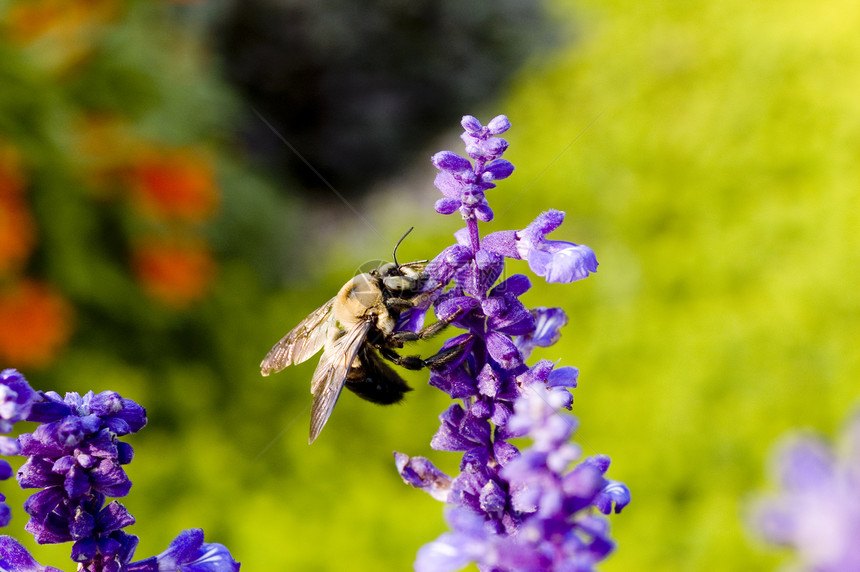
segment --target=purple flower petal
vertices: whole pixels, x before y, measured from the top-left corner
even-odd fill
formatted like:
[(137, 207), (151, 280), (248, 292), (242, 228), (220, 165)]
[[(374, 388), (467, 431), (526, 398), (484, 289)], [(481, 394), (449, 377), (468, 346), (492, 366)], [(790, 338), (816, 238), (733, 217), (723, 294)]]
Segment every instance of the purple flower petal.
[(492, 398), (496, 396), (501, 388), (502, 381), (498, 372), (490, 364), (486, 364), (479, 373), (477, 377), (477, 388), (482, 395)]
[(490, 120), (491, 121), (487, 124), (487, 128), (490, 134), (494, 135), (499, 135), (505, 132), (510, 129), (511, 123), (505, 115), (499, 115)]
[(62, 484), (64, 477), (53, 472), (53, 463), (43, 458), (34, 456), (29, 458), (18, 470), (16, 477), (19, 483), (22, 488), (44, 488)]
[(110, 497), (122, 497), (127, 495), (131, 487), (131, 482), (122, 468), (118, 463), (110, 459), (105, 459), (101, 461), (96, 469), (90, 471), (89, 476), (93, 489), (98, 491)]
[(182, 532), (173, 540), (166, 551), (157, 556), (158, 572), (239, 572), (240, 564), (234, 561), (229, 551), (224, 545), (216, 543), (204, 543), (203, 529), (190, 529)]
[(517, 233), (520, 241), (520, 254), (523, 259), (527, 258), (528, 251), (532, 246), (541, 242), (545, 239), (546, 235), (553, 231), (561, 225), (565, 216), (565, 212), (551, 209), (542, 213), (531, 223), (523, 230)]
[(497, 159), (486, 166), (482, 174), (482, 180), (489, 182), (490, 181), (505, 179), (513, 173), (515, 167), (511, 163), (503, 159)]
[(12, 536), (0, 536), (0, 566), (6, 572), (62, 572), (61, 570), (48, 566), (41, 566), (18, 541), (11, 537)]
[(482, 511), (487, 513), (496, 515), (497, 518), (501, 517), (506, 505), (506, 495), (503, 489), (494, 480), (490, 480), (482, 488), (479, 497), (480, 506)]
[(613, 512), (613, 504), (615, 513), (620, 513), (631, 501), (631, 494), (627, 486), (618, 481), (609, 480), (605, 486), (595, 498), (594, 504), (600, 512), (607, 515)]
[(396, 466), (404, 482), (425, 491), (438, 501), (447, 502), (450, 496), (452, 481), (450, 477), (438, 469), (427, 459), (423, 457), (410, 457), (402, 453), (394, 452)]
[(490, 292), (490, 296), (501, 296), (505, 295), (519, 297), (530, 289), (532, 285), (530, 279), (526, 276), (522, 274), (514, 274), (498, 284)]
[(455, 153), (448, 151), (442, 151), (435, 154), (431, 159), (432, 164), (438, 169), (454, 173), (458, 173), (472, 170), (472, 163), (467, 159)]
[[(488, 321), (488, 327), (494, 331), (512, 336), (517, 336), (526, 335), (534, 331), (535, 325), (535, 320), (533, 315), (515, 296), (507, 296), (508, 302), (504, 312), (496, 316), (490, 317)], [(520, 347), (513, 340), (514, 346)]]
[(9, 463), (5, 459), (0, 459), (0, 480), (6, 480), (10, 478), (15, 472)]
[(481, 241), (481, 248), (508, 258), (518, 259), (522, 258), (517, 247), (518, 246), (517, 235), (516, 231), (498, 231), (485, 236)]
[(442, 171), (436, 175), (434, 182), (434, 186), (447, 198), (455, 200), (459, 202), (461, 197), (464, 186), (464, 182), (457, 180), (449, 171)]
[(444, 198), (437, 200), (434, 207), (437, 213), (445, 215), (449, 215), (456, 211), (460, 207), (461, 203), (459, 200), (453, 198), (445, 197)]
[(478, 134), (483, 130), (483, 126), (478, 119), (473, 116), (469, 115), (464, 115), (461, 121), (461, 126), (468, 132), (474, 134)]
[(20, 442), (15, 438), (10, 437), (0, 436), (0, 455), (9, 456), (19, 455), (21, 450), (20, 446)]
[(5, 369), (0, 374), (0, 433), (10, 433), (14, 424), (27, 418), (31, 412), (34, 402), (38, 399), (38, 395), (30, 386), (24, 377), (16, 369)]
[(482, 222), (489, 222), (493, 220), (494, 214), (492, 210), (484, 200), (483, 202), (475, 206), (474, 211), (476, 218)]
[(525, 359), (529, 357), (535, 347), (548, 347), (556, 343), (561, 335), (560, 328), (567, 324), (568, 318), (564, 311), (559, 308), (549, 308), (539, 307), (531, 310), (535, 320), (534, 331), (515, 338), (514, 342)]
[(564, 218), (563, 211), (550, 210), (539, 215), (535, 221), (522, 231), (516, 233), (516, 244), (517, 256), (513, 257), (527, 260), (532, 271), (539, 276), (544, 276), (548, 282), (570, 282), (584, 278), (597, 270), (598, 263), (593, 251), (589, 247), (569, 242), (546, 240), (545, 236), (560, 225)]
[(586, 278), (592, 273), (597, 271), (598, 263), (593, 250), (587, 246), (557, 241), (545, 241), (543, 246), (548, 249), (536, 248), (531, 250), (528, 259), (530, 267), (535, 273), (546, 278), (547, 282), (554, 283), (568, 283)]
[(505, 369), (512, 369), (521, 363), (521, 359), (519, 351), (511, 339), (506, 335), (491, 331), (486, 337), (487, 350), (492, 357)]
[[(4, 527), (8, 526), (11, 521), (12, 517), (12, 512), (10, 506), (4, 502), (0, 502), (0, 527)], [(0, 562), (2, 562), (2, 555), (0, 555)], [(0, 564), (0, 568), (2, 568), (2, 564)]]
[(431, 372), (429, 384), (443, 391), (455, 399), (460, 399), (475, 396), (478, 392), (475, 380), (466, 372), (461, 369), (455, 369), (443, 371), (435, 370)]
[(547, 387), (554, 387), (575, 388), (577, 385), (577, 380), (579, 372), (577, 368), (570, 366), (565, 366), (561, 367), (555, 368), (550, 373), (547, 380)]

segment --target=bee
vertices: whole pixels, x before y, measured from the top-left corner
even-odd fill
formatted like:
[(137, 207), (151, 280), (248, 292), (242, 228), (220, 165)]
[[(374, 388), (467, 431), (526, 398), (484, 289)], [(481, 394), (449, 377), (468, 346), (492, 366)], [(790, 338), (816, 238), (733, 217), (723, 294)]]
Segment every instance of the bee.
[(403, 347), (405, 342), (429, 338), (442, 330), (457, 314), (438, 321), (417, 332), (396, 330), (398, 319), (404, 311), (428, 302), (434, 291), (422, 292), (427, 279), (425, 271), (427, 260), (397, 264), (396, 254), (397, 248), (412, 228), (395, 245), (392, 263), (385, 263), (370, 271), (357, 275), (345, 284), (336, 295), (309, 315), (283, 337), (268, 353), (260, 365), (263, 377), (289, 366), (304, 362), (324, 348), (311, 382), (312, 403), (309, 443), (313, 443), (328, 420), (344, 387), (366, 400), (382, 405), (400, 402), (411, 387), (382, 358), (402, 367), (413, 370), (443, 367), (457, 357), (457, 348), (450, 348), (426, 359), (415, 356), (401, 356), (395, 350)]

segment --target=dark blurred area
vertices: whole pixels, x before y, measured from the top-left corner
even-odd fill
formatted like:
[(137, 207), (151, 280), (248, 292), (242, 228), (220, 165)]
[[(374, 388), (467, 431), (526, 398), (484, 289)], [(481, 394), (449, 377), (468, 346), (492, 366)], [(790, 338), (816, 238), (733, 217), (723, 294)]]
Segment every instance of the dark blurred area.
[[(244, 97), (317, 170), (344, 195), (358, 193), (407, 164), (428, 140), (495, 96), (499, 90), (535, 50), (553, 44), (554, 32), (541, 4), (534, 0), (506, 0), (495, 2), (476, 0), (390, 0), (309, 2), (305, 0), (252, 0), (233, 4), (214, 35), (229, 81), (236, 85)], [(302, 183), (301, 188), (310, 190), (321, 187), (320, 178), (255, 115), (249, 115), (239, 128), (249, 149), (274, 169), (291, 174)]]

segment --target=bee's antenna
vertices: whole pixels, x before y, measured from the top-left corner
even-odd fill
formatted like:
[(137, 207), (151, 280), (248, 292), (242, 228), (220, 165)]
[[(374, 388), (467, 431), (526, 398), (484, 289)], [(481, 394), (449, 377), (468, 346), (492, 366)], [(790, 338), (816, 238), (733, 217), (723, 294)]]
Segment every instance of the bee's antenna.
[(396, 256), (396, 252), (398, 248), (402, 242), (406, 237), (414, 228), (415, 227), (410, 227), (406, 232), (399, 240), (395, 246), (394, 248), (393, 255), (393, 260), (395, 264), (399, 267), (399, 263), (397, 261)]

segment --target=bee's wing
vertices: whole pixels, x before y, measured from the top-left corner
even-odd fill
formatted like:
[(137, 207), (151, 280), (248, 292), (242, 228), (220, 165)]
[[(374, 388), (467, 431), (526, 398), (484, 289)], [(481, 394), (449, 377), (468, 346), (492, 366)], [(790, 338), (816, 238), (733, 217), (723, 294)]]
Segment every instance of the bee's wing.
[(273, 372), (277, 372), (290, 365), (300, 363), (310, 358), (322, 348), (327, 338), (329, 329), (334, 326), (335, 321), (332, 309), (335, 298), (333, 298), (309, 315), (282, 338), (268, 353), (260, 365), (262, 375), (266, 376)]
[(356, 324), (340, 337), (327, 345), (313, 376), (311, 387), (313, 402), (311, 413), (310, 432), (309, 443), (313, 443), (326, 423), (331, 414), (344, 385), (347, 376), (371, 326), (371, 320), (365, 320)]

